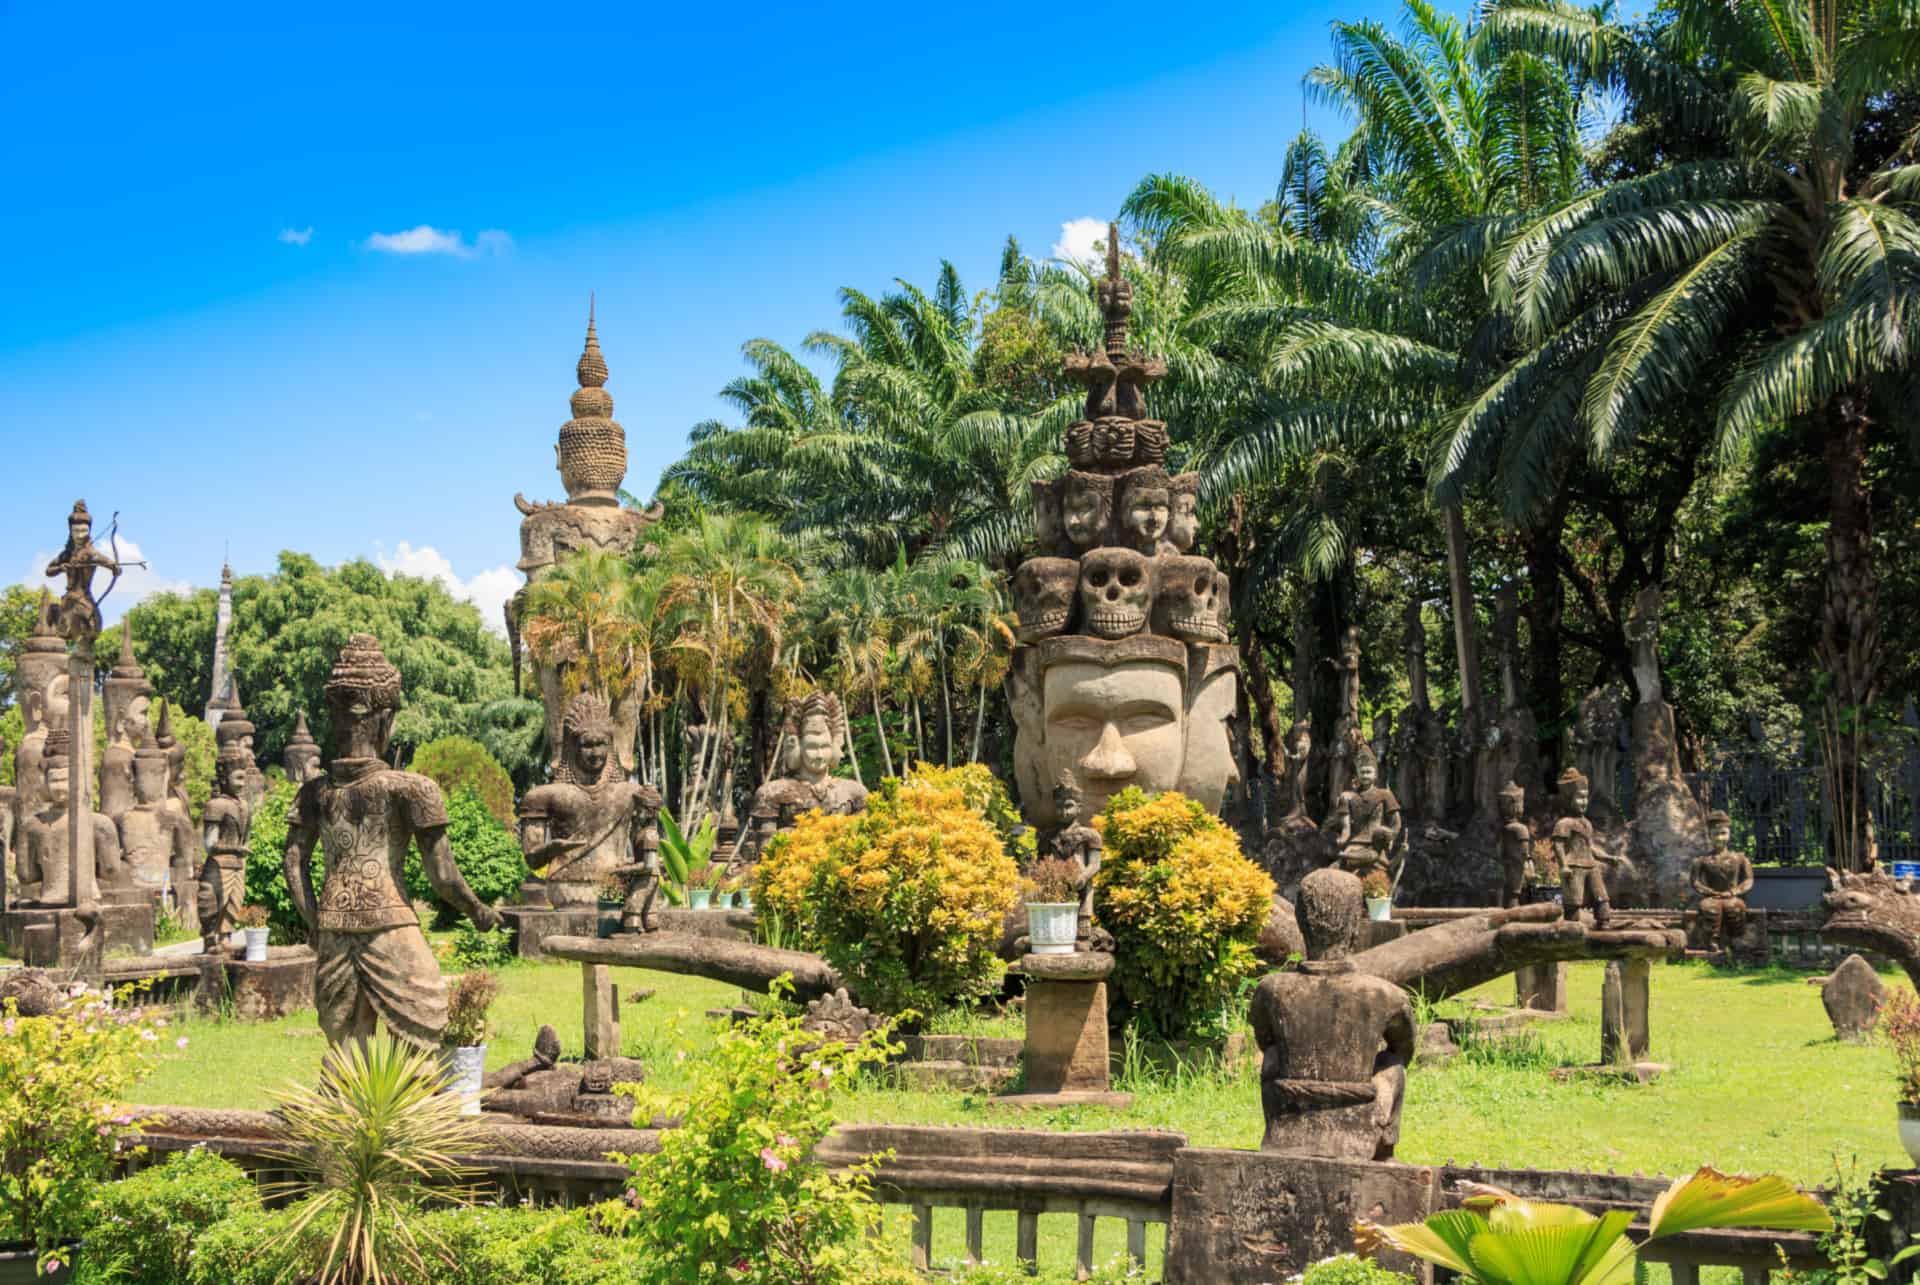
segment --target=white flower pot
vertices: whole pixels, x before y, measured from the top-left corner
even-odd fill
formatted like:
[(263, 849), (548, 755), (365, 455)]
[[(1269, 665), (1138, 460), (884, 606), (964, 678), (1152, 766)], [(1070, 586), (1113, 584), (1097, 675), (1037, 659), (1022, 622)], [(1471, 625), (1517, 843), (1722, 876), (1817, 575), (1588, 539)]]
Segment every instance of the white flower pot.
[(449, 1090), (460, 1098), (462, 1115), (477, 1115), (481, 1113), (481, 1103), (486, 1049), (484, 1045), (454, 1047), (447, 1052), (450, 1074)]
[(1900, 1141), (1916, 1165), (1920, 1167), (1920, 1104), (1898, 1103), (1899, 1120), (1898, 1125)]
[(244, 951), (246, 943), (245, 929), (236, 927), (231, 931), (228, 944), (231, 949)]
[(688, 890), (690, 909), (701, 910), (710, 908), (712, 890), (707, 888), (696, 888)]
[(1368, 918), (1374, 921), (1391, 921), (1391, 898), (1368, 898), (1366, 902)]
[(1051, 903), (1028, 902), (1027, 907), (1031, 953), (1044, 955), (1073, 953), (1077, 931), (1079, 906), (1077, 902)]
[(268, 957), (268, 941), (270, 930), (266, 928), (250, 928), (242, 929), (244, 940), (244, 961), (249, 962), (265, 962)]

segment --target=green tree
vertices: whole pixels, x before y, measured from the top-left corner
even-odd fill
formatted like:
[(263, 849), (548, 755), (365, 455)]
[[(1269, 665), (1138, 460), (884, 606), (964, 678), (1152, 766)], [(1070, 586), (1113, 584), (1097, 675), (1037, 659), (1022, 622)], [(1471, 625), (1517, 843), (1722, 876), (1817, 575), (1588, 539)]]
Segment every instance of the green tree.
[(11, 706), (17, 703), (16, 676), (17, 657), (31, 633), (37, 620), (44, 591), (15, 583), (0, 591), (0, 706)]
[(466, 736), (447, 736), (420, 746), (409, 763), (408, 770), (427, 776), (439, 785), (443, 794), (450, 798), (462, 790), (469, 790), (479, 798), (489, 813), (501, 826), (511, 828), (515, 823), (513, 784), (505, 769), (491, 756), (483, 744)]

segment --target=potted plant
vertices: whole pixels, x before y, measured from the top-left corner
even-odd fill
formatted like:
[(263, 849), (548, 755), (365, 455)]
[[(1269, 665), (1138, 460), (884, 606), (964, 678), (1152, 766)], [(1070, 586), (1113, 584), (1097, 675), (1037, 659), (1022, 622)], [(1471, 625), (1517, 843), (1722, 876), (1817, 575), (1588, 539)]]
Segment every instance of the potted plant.
[(1375, 921), (1389, 921), (1391, 917), (1391, 886), (1384, 872), (1375, 870), (1366, 875), (1361, 882), (1366, 901), (1368, 918)]
[(752, 910), (751, 882), (744, 874), (737, 881), (737, 887), (735, 897), (735, 904), (737, 908), (747, 912)]
[(1027, 900), (1030, 951), (1035, 954), (1069, 954), (1073, 952), (1078, 929), (1079, 897), (1082, 873), (1074, 863), (1060, 858), (1048, 858), (1036, 862), (1028, 871), (1029, 894)]
[(717, 842), (717, 826), (713, 814), (709, 813), (691, 835), (685, 834), (669, 810), (662, 806), (659, 815), (661, 873), (661, 888), (670, 905), (690, 905), (688, 876), (690, 871), (708, 866)]
[(1879, 1028), (1893, 1054), (1897, 1083), (1898, 1132), (1902, 1144), (1916, 1165), (1920, 1165), (1920, 1002), (1911, 991), (1899, 987), (1890, 991), (1880, 1012)]
[(498, 994), (498, 981), (493, 973), (484, 969), (470, 969), (451, 984), (448, 997), (448, 1022), (443, 1035), (449, 1071), (449, 1090), (460, 1097), (462, 1114), (479, 1114), (485, 1062), (489, 1011)]
[(716, 885), (714, 903), (716, 908), (724, 910), (732, 908), (739, 881), (732, 878), (721, 878)]
[(258, 905), (245, 905), (236, 913), (236, 922), (243, 937), (244, 953), (243, 957), (246, 962), (263, 962), (268, 958), (269, 914), (266, 908)]
[(709, 908), (713, 893), (714, 869), (710, 866), (696, 866), (688, 869), (685, 882), (689, 906), (697, 911)]

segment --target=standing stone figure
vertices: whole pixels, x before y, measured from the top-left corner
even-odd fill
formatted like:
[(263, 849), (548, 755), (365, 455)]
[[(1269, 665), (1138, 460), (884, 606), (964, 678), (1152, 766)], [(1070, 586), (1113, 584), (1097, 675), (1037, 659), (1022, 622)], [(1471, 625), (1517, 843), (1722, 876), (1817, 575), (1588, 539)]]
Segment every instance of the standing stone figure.
[(44, 574), (49, 578), (66, 577), (66, 588), (54, 614), (56, 633), (71, 642), (84, 641), (90, 643), (101, 631), (101, 618), (97, 602), (92, 592), (92, 580), (97, 571), (105, 569), (116, 576), (122, 571), (121, 565), (91, 542), (91, 518), (84, 501), (78, 500), (68, 518), (69, 538), (63, 550), (47, 567)]
[(851, 815), (864, 809), (869, 793), (861, 782), (832, 775), (841, 762), (846, 731), (845, 713), (837, 695), (815, 691), (790, 707), (775, 757), (782, 769), (781, 775), (763, 783), (754, 794), (749, 813), (749, 826), (736, 851), (735, 865), (745, 866), (756, 860), (774, 834), (792, 827), (801, 815), (816, 810), (828, 815)]
[(563, 715), (559, 779), (528, 791), (520, 809), (520, 838), (529, 867), (548, 870), (546, 888), (550, 904), (559, 908), (597, 905), (602, 888), (625, 884), (627, 906), (622, 925), (630, 932), (650, 931), (652, 904), (658, 883), (659, 863), (657, 820), (661, 799), (654, 787), (622, 779), (613, 749), (617, 729), (606, 700), (590, 692), (579, 693), (568, 703)]
[(172, 728), (171, 708), (163, 696), (161, 701), (159, 721), (155, 733), (155, 745), (165, 752), (168, 766), (167, 798), (169, 807), (184, 819), (191, 819), (191, 801), (185, 786), (185, 747), (176, 738)]
[(1342, 634), (1339, 657), (1327, 661), (1339, 674), (1340, 705), (1334, 728), (1333, 742), (1329, 748), (1328, 779), (1329, 797), (1335, 800), (1340, 798), (1357, 772), (1357, 750), (1366, 743), (1361, 728), (1359, 707), (1361, 654), (1357, 627), (1349, 626)]
[(168, 807), (167, 787), (168, 769), (166, 752), (150, 742), (135, 752), (132, 775), (134, 802), (116, 821), (123, 861), (135, 886), (154, 892), (169, 886), (177, 890), (193, 879), (200, 864), (201, 847), (187, 819)]
[(1284, 819), (1290, 821), (1297, 818), (1306, 820), (1308, 808), (1308, 776), (1312, 747), (1311, 723), (1303, 719), (1293, 724), (1283, 746), (1283, 756), (1286, 762), (1285, 777), (1288, 795)]
[(283, 753), (283, 764), (288, 780), (297, 786), (322, 775), (321, 750), (310, 734), (304, 709), (297, 712), (296, 726)]
[[(71, 735), (66, 728), (54, 728), (46, 737), (42, 789), (43, 802), (40, 811), (24, 820), (19, 858), (23, 900), (45, 907), (74, 906), (69, 818), (72, 799), (69, 767)], [(119, 888), (125, 885), (117, 829), (109, 818), (96, 812), (92, 817), (95, 868), (102, 886)]]
[(1563, 894), (1562, 913), (1566, 921), (1577, 922), (1581, 910), (1591, 906), (1595, 928), (1606, 929), (1610, 918), (1610, 898), (1602, 863), (1626, 864), (1625, 857), (1602, 848), (1587, 814), (1589, 787), (1585, 776), (1570, 766), (1558, 779), (1558, 796), (1564, 813), (1554, 828), (1553, 842), (1560, 867)]
[(47, 746), (53, 731), (58, 730), (71, 736), (69, 695), (70, 679), (64, 670), (47, 676), (42, 687), (26, 687), (21, 702), (25, 734), (15, 753), (16, 819), (16, 854), (20, 880), (23, 884), (34, 881), (25, 872), (25, 847), (23, 833), (27, 820), (44, 810), (51, 800), (46, 787)]
[(1581, 702), (1578, 722), (1572, 732), (1576, 766), (1588, 777), (1597, 815), (1618, 816), (1619, 808), (1615, 793), (1617, 789), (1622, 725), (1620, 714), (1621, 697), (1617, 686), (1607, 685), (1590, 689)]
[(1262, 1055), (1260, 1078), (1265, 1127), (1262, 1150), (1350, 1160), (1391, 1160), (1397, 1144), (1406, 1068), (1415, 1050), (1414, 1014), (1404, 990), (1389, 981), (1356, 971), (1349, 957), (1359, 947), (1365, 901), (1359, 878), (1345, 871), (1322, 868), (1301, 882), (1296, 912), (1308, 957), (1297, 972), (1275, 972), (1261, 980), (1252, 999), (1251, 1020)]
[(229, 695), (223, 707), (222, 716), (215, 729), (217, 753), (223, 753), (231, 749), (244, 758), (244, 769), (237, 769), (238, 797), (243, 798), (250, 809), (257, 807), (265, 792), (265, 778), (258, 768), (253, 752), (256, 730), (239, 698), (236, 686), (230, 684)]
[(1503, 876), (1502, 907), (1513, 907), (1521, 904), (1530, 857), (1531, 831), (1523, 818), (1525, 803), (1525, 790), (1517, 783), (1510, 783), (1498, 793), (1501, 824), (1499, 847)]
[(216, 759), (216, 791), (206, 804), (202, 818), (206, 858), (201, 868), (196, 902), (205, 954), (218, 957), (231, 935), (245, 901), (246, 864), (250, 848), (252, 808), (245, 795), (252, 759), (235, 742), (221, 748)]
[[(355, 633), (344, 646), (323, 689), (330, 717), (334, 754), (325, 775), (302, 786), (291, 811), (284, 865), (292, 900), (310, 929), (316, 954), (315, 996), (321, 1025), (331, 1043), (370, 1039), (380, 1021), (394, 1037), (423, 1049), (437, 1049), (448, 1018), (446, 989), (439, 968), (403, 888), (403, 868), (410, 843), (417, 843), (425, 872), (435, 890), (485, 931), (497, 927), (499, 915), (476, 898), (455, 865), (447, 836), (448, 819), (439, 787), (428, 777), (390, 769), (384, 758), (401, 692), (400, 676), (371, 635)], [(308, 860), (315, 844), (324, 840), (325, 878), (316, 897)]]
[(1340, 795), (1323, 828), (1328, 835), (1340, 867), (1360, 877), (1374, 871), (1386, 873), (1401, 830), (1400, 805), (1391, 790), (1377, 784), (1377, 763), (1370, 748), (1363, 744), (1354, 751), (1354, 786)]
[(1070, 778), (1055, 787), (1054, 796), (1055, 810), (1061, 821), (1061, 829), (1053, 836), (1052, 851), (1057, 858), (1071, 862), (1078, 868), (1081, 897), (1076, 943), (1083, 947), (1090, 941), (1094, 915), (1094, 877), (1101, 864), (1103, 842), (1099, 832), (1089, 825), (1080, 823), (1081, 798)]
[(1747, 927), (1747, 907), (1744, 898), (1756, 882), (1752, 866), (1745, 854), (1730, 850), (1731, 824), (1727, 812), (1716, 810), (1707, 813), (1706, 824), (1711, 850), (1694, 860), (1690, 883), (1698, 900), (1694, 939), (1702, 948), (1728, 950), (1736, 945)]

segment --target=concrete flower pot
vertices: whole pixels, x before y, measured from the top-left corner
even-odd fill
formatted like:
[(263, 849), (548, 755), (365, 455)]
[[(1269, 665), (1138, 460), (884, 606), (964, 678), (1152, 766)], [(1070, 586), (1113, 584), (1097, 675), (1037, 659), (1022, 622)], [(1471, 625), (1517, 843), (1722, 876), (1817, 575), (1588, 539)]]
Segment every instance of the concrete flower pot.
[(689, 903), (690, 909), (705, 910), (710, 908), (712, 896), (712, 890), (708, 888), (696, 888), (688, 890)]
[(1391, 898), (1367, 898), (1366, 902), (1368, 918), (1374, 921), (1386, 922), (1391, 920)]
[(1031, 953), (1043, 955), (1073, 953), (1077, 932), (1079, 906), (1077, 902), (1052, 903), (1028, 902), (1027, 907)]
[(481, 1100), (486, 1052), (486, 1044), (474, 1046), (458, 1046), (448, 1050), (449, 1090), (460, 1098), (462, 1115), (477, 1115), (481, 1113)]
[(249, 927), (242, 930), (244, 937), (244, 960), (248, 962), (265, 962), (268, 957), (268, 941), (270, 930), (264, 927), (258, 928)]
[(1901, 1143), (1916, 1165), (1920, 1167), (1920, 1104), (1901, 1102), (1898, 1106), (1899, 1121), (1898, 1128)]

